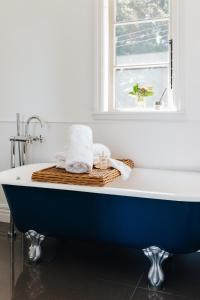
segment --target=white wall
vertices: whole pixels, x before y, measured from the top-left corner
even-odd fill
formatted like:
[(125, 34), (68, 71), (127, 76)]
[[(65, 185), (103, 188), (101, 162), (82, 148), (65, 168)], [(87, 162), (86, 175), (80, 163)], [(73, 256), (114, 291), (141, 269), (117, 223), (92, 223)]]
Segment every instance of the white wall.
[(90, 115), (90, 106), (92, 97), (93, 59), (93, 46), (94, 24), (93, 10), (94, 0), (75, 1), (57, 0), (0, 0), (0, 95), (1, 106), (0, 115), (0, 119), (6, 120), (13, 120), (16, 111), (29, 115), (36, 111), (47, 119), (52, 120), (67, 120), (76, 118), (81, 121), (83, 118), (87, 119)]
[(200, 2), (196, 0), (180, 0), (180, 65), (182, 100), (185, 104), (187, 114), (183, 120), (136, 121), (96, 121), (92, 119), (91, 111), (95, 94), (95, 35), (94, 0), (67, 1), (63, 0), (0, 0), (0, 122), (0, 134), (1, 138), (0, 149), (1, 156), (0, 165), (1, 170), (8, 168), (10, 155), (8, 138), (15, 133), (15, 124), (11, 121), (15, 120), (15, 114), (18, 110), (26, 117), (34, 113), (38, 113), (48, 121), (62, 121), (62, 123), (54, 122), (49, 122), (45, 130), (46, 142), (42, 145), (34, 145), (30, 156), (32, 161), (48, 161), (52, 159), (54, 153), (62, 149), (65, 143), (65, 131), (70, 122), (87, 123), (93, 127), (95, 140), (106, 144), (111, 147), (115, 157), (129, 157), (134, 159), (137, 166), (152, 168), (166, 168), (194, 170), (200, 170), (200, 95), (199, 91), (200, 83), (199, 71), (200, 67), (199, 56), (200, 51), (199, 26), (199, 18)]

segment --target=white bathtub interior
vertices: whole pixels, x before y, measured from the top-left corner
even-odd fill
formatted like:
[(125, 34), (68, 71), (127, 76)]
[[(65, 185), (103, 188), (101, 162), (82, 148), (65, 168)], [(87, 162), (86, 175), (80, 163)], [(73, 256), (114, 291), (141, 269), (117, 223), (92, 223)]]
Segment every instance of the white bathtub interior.
[(40, 164), (34, 164), (5, 171), (0, 174), (0, 184), (4, 184), (40, 188), (47, 188), (61, 190), (69, 190), (83, 192), (98, 193), (116, 195), (155, 199), (181, 201), (189, 201), (200, 202), (200, 172), (195, 172), (173, 171), (167, 170), (134, 168), (128, 181), (123, 181), (120, 177), (104, 187), (94, 187), (73, 185), (35, 182), (31, 178), (33, 172), (52, 166), (54, 164), (42, 163)]

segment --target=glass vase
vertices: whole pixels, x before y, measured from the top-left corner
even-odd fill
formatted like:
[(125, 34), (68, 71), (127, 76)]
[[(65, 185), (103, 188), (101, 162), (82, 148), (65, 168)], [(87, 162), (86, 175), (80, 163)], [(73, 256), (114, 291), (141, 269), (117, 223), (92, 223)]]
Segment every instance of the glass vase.
[(137, 107), (140, 108), (145, 108), (145, 97), (141, 95), (138, 95), (137, 100)]

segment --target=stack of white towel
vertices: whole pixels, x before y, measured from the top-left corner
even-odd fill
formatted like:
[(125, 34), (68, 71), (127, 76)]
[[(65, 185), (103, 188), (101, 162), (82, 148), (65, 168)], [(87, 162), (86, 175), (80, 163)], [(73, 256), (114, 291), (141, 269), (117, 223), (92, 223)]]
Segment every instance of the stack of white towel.
[(123, 179), (126, 180), (129, 178), (131, 172), (131, 168), (122, 162), (111, 158), (111, 152), (107, 146), (100, 144), (93, 144), (93, 134), (91, 128), (87, 126), (83, 125), (72, 125), (69, 129), (67, 135), (67, 143), (65, 148), (65, 152), (60, 152), (55, 155), (56, 165), (57, 168), (62, 168), (71, 173), (89, 173), (92, 171), (93, 165), (97, 163), (102, 157), (106, 158), (110, 166), (119, 170), (121, 174)]

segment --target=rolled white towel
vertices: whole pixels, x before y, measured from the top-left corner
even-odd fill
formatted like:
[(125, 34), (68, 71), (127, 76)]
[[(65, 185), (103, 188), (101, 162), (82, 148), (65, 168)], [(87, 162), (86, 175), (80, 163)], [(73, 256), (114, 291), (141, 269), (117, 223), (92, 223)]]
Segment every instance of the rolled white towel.
[(91, 128), (87, 126), (81, 125), (73, 125), (68, 129), (66, 154), (65, 167), (66, 171), (73, 173), (88, 173), (92, 171), (93, 165), (93, 136)]

